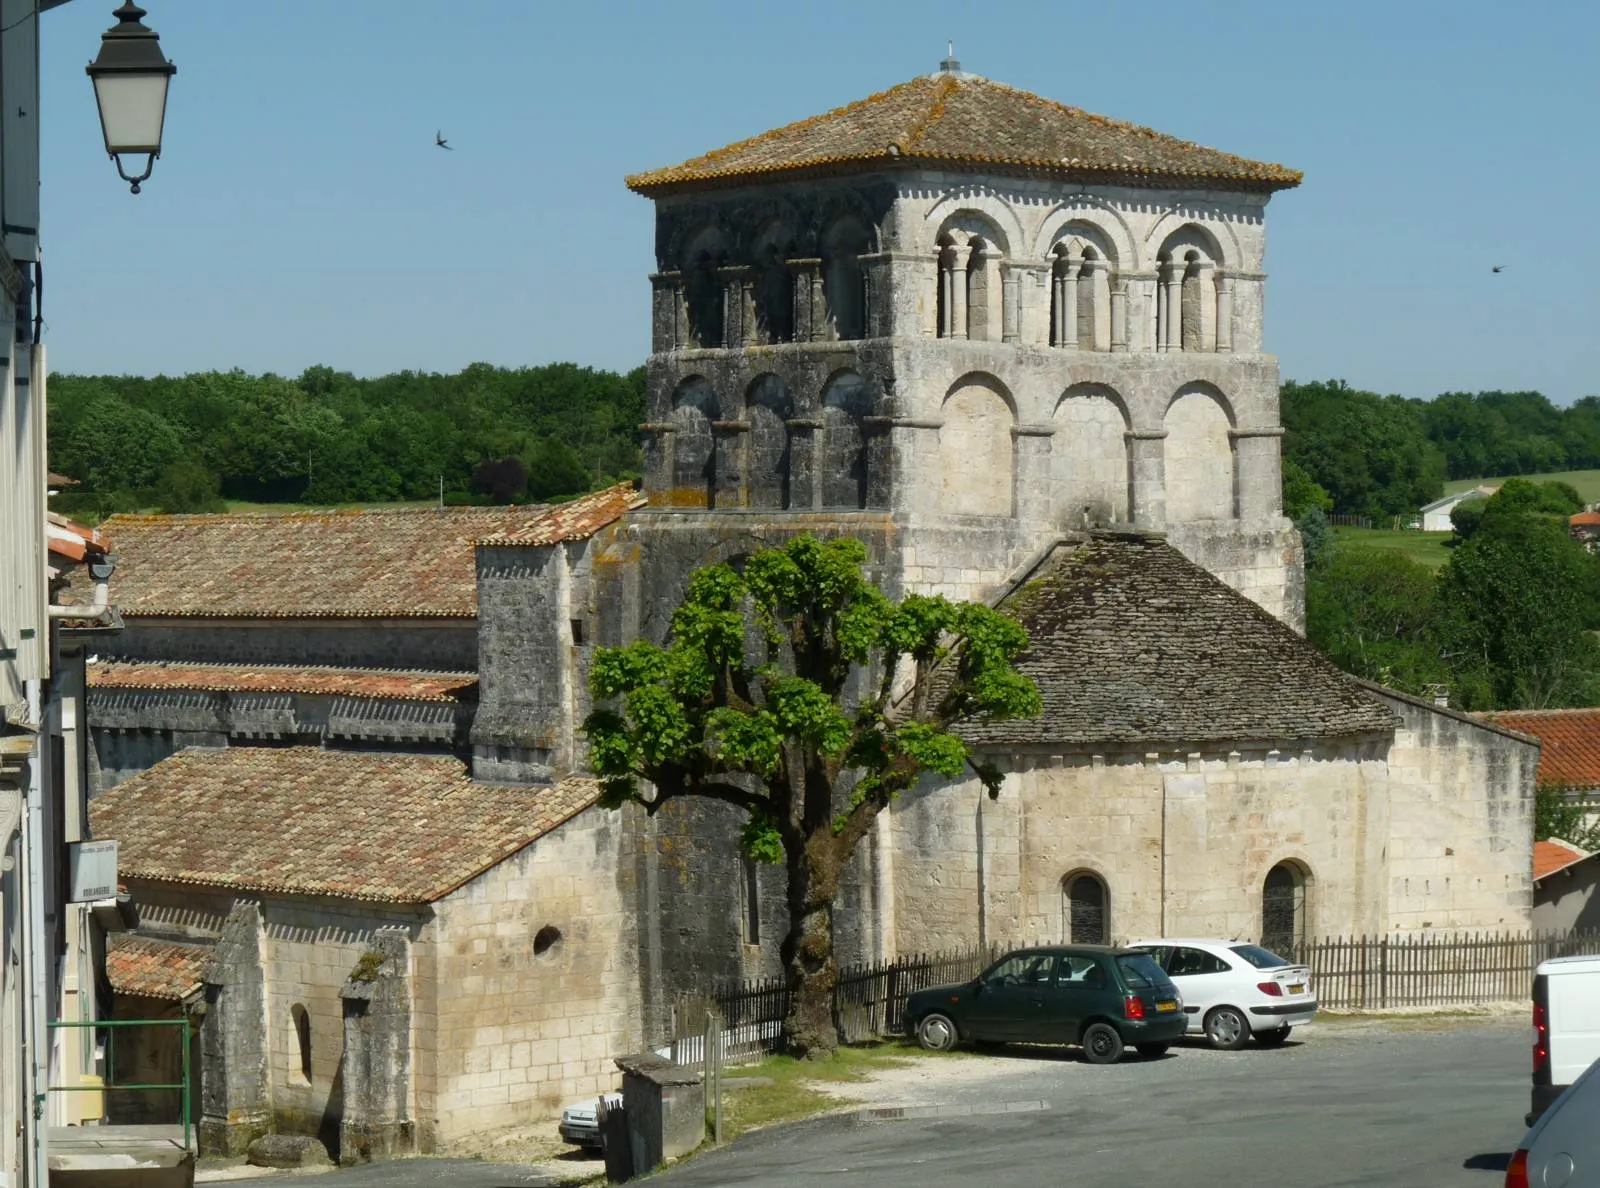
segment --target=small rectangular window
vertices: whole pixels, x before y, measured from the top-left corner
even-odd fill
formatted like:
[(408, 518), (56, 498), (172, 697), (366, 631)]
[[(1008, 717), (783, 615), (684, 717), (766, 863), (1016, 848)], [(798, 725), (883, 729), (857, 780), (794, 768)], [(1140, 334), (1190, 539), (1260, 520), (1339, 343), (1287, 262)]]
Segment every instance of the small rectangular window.
[(743, 938), (745, 943), (755, 945), (760, 944), (760, 898), (758, 868), (755, 860), (744, 855), (741, 859), (743, 878)]
[(584, 645), (584, 627), (583, 620), (579, 619), (571, 619), (570, 624), (573, 645)]

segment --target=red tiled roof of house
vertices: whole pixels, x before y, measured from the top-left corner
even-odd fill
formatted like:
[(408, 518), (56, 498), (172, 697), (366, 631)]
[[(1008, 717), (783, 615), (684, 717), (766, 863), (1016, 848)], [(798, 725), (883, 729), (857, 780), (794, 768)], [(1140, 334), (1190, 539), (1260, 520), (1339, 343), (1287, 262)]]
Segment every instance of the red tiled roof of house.
[(1569, 525), (1576, 527), (1591, 527), (1600, 526), (1600, 511), (1589, 510), (1574, 514), (1569, 517)]
[(628, 511), (645, 506), (646, 497), (630, 483), (623, 483), (569, 502), (544, 509), (521, 524), (479, 539), (479, 544), (505, 546), (541, 546), (586, 538), (619, 519)]
[(1539, 783), (1556, 784), (1579, 789), (1600, 787), (1600, 707), (1556, 710), (1502, 711), (1480, 715), (1502, 726), (1538, 738), (1542, 745), (1537, 777)]
[(597, 802), (599, 786), (593, 779), (573, 777), (553, 787), (519, 788), (473, 783), (461, 761), (445, 756), (326, 750), (313, 747), (241, 748), (186, 749), (102, 794), (91, 805), (93, 836), (118, 839), (120, 873), (124, 878), (249, 891), (328, 896), (406, 904), (433, 903)]
[(1283, 166), (1241, 158), (1135, 125), (1109, 119), (976, 76), (941, 73), (914, 79), (851, 104), (744, 140), (676, 165), (630, 176), (625, 183), (636, 192), (656, 194), (726, 182), (794, 173), (832, 173), (869, 168), (976, 166), (1001, 168), (1070, 179), (1173, 187), (1204, 184), (1266, 193), (1299, 185), (1303, 175)]
[(110, 542), (99, 530), (78, 524), (57, 513), (47, 511), (46, 533), (49, 551), (72, 562), (82, 562), (92, 555), (103, 555), (110, 550)]
[[(241, 513), (166, 516), (130, 515), (111, 517), (103, 528), (117, 540), (119, 562), (110, 593), (124, 617), (349, 618), (472, 618), (477, 614), (474, 540), (533, 532), (543, 525), (560, 539), (578, 539), (620, 516), (618, 486), (558, 506), (312, 510), (285, 514)], [(81, 605), (90, 599), (87, 578), (79, 575), (64, 602)]]
[(127, 933), (112, 934), (107, 941), (106, 974), (114, 992), (119, 995), (182, 1002), (201, 989), (203, 971), (212, 954), (210, 945), (173, 943)]
[(1589, 853), (1563, 841), (1553, 839), (1535, 842), (1533, 854), (1533, 877), (1535, 881), (1541, 880), (1590, 856)]
[(265, 665), (237, 666), (219, 664), (97, 661), (87, 664), (87, 684), (94, 689), (177, 689), (216, 692), (299, 693), (383, 700), (458, 702), (476, 685), (476, 674)]

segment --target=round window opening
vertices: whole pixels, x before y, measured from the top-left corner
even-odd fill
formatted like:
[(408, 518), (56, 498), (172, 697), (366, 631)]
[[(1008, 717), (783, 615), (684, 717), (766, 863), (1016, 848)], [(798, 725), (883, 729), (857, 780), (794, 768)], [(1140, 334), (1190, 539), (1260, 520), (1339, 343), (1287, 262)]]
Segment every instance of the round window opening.
[(546, 925), (537, 932), (534, 939), (533, 949), (536, 956), (546, 955), (559, 946), (563, 936), (559, 929), (551, 925)]

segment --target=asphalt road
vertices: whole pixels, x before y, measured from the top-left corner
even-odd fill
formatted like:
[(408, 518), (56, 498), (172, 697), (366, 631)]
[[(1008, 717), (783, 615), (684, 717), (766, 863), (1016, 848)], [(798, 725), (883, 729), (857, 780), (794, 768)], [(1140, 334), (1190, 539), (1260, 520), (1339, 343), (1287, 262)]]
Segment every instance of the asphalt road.
[(1381, 1184), (1499, 1188), (1507, 1156), (1524, 1132), (1521, 1119), (1528, 1106), (1528, 1027), (1519, 1021), (1434, 1020), (1395, 1028), (1326, 1026), (1310, 1030), (1280, 1050), (1221, 1053), (1184, 1045), (1154, 1063), (1131, 1059), (1107, 1069), (1085, 1065), (1072, 1053), (1013, 1049), (1003, 1056), (1017, 1071), (968, 1091), (954, 1080), (942, 1114), (894, 1120), (835, 1118), (757, 1133), (649, 1181), (674, 1188), (709, 1186), (928, 1188), (1044, 1184), (1306, 1188)]

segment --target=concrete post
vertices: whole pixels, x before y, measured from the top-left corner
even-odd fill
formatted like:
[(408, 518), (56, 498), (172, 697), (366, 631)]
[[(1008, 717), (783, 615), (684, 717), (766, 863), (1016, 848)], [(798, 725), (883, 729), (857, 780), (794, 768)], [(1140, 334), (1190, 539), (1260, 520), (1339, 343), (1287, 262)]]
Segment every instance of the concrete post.
[(968, 298), (969, 271), (972, 249), (965, 245), (950, 248), (952, 265), (949, 271), (952, 297), (946, 308), (950, 311), (950, 330), (948, 337), (955, 339), (968, 339), (969, 323)]
[(1115, 353), (1125, 353), (1129, 350), (1127, 309), (1128, 303), (1128, 281), (1120, 275), (1113, 278), (1110, 299), (1111, 337), (1111, 351)]
[(1219, 271), (1216, 277), (1216, 351), (1221, 352), (1231, 352), (1233, 348), (1232, 331), (1233, 278)]

